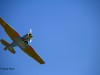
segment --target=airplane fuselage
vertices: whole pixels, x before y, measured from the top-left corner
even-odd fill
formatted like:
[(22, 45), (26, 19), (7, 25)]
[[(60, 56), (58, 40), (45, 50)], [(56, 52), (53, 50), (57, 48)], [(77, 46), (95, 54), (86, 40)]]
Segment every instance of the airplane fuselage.
[(28, 44), (29, 39), (27, 38), (27, 34), (25, 35), (20, 38), (21, 37), (15, 37), (17, 38), (13, 39), (13, 42), (3, 49), (7, 50), (9, 48), (18, 46), (19, 47), (22, 49), (23, 49), (27, 46), (25, 45)]

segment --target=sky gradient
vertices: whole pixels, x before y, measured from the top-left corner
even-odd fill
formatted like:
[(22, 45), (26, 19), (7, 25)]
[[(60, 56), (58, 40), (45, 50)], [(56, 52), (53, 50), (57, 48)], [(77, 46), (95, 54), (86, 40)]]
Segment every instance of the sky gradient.
[[(12, 27), (22, 36), (29, 32), (30, 27), (31, 28), (34, 36), (32, 43), (29, 43), (44, 60), (46, 63), (43, 65), (41, 65), (34, 60), (26, 54), (19, 48), (15, 46), (16, 54), (14, 55), (9, 52), (10, 51), (5, 51), (3, 50), (4, 46), (0, 43), (0, 58), (1, 62), (0, 63), (0, 67), (2, 67), (9, 68), (7, 67), (15, 68), (15, 70), (0, 70), (0, 75), (28, 75), (100, 75), (100, 1), (98, 0), (47, 0), (8, 0), (0, 0), (0, 17), (1, 17)], [(10, 43), (12, 42), (12, 41), (4, 31), (2, 27), (0, 25), (0, 39), (4, 39)]]

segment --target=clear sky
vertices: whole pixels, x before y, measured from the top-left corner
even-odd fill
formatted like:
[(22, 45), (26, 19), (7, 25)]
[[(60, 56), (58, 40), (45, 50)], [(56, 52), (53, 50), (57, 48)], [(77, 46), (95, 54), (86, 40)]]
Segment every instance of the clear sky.
[[(0, 0), (0, 16), (12, 27), (22, 36), (29, 32), (30, 27), (31, 28), (33, 32), (34, 37), (32, 43), (29, 43), (44, 60), (46, 63), (43, 65), (41, 65), (34, 60), (26, 54), (19, 48), (15, 46), (16, 54), (14, 55), (9, 52), (10, 51), (5, 51), (3, 50), (4, 46), (0, 43), (0, 68), (4, 67), (5, 68), (13, 68), (16, 70), (0, 70), (0, 75), (100, 75), (100, 1), (98, 0)], [(2, 27), (0, 25), (0, 39), (4, 39), (10, 43), (12, 42), (12, 41), (4, 31)]]

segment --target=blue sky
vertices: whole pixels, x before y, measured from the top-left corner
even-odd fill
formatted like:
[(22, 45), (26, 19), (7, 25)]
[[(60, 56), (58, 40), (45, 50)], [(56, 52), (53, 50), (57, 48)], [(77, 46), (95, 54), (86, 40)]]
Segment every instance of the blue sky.
[[(22, 36), (29, 32), (30, 27), (31, 28), (34, 36), (33, 41), (33, 42), (29, 44), (34, 48), (39, 55), (44, 59), (46, 63), (43, 65), (38, 64), (38, 63), (23, 52), (20, 48), (16, 47), (15, 46), (16, 54), (14, 55), (9, 52), (10, 51), (5, 51), (3, 50), (4, 46), (0, 43), (0, 67), (2, 67), (9, 68), (7, 67), (15, 68), (15, 70), (10, 70), (6, 71), (4, 70), (0, 70), (0, 74), (5, 75), (56, 75), (100, 75), (100, 45), (100, 21), (100, 1), (98, 0), (70, 0), (19, 0), (1, 0), (0, 3), (0, 16), (12, 27)], [(0, 25), (0, 39), (4, 39), (9, 42), (13, 42), (12, 41), (3, 30), (3, 29)]]

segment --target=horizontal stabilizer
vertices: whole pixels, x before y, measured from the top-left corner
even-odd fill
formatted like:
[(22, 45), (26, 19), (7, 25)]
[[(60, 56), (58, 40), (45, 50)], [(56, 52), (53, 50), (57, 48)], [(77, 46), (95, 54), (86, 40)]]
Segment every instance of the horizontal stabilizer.
[(15, 48), (10, 47), (12, 48), (8, 48), (8, 49), (11, 53), (15, 54), (17, 52), (13, 49)]
[(9, 43), (2, 39), (0, 40), (1, 42), (4, 46), (8, 46), (9, 44)]
[[(6, 50), (7, 46), (9, 46), (9, 43), (2, 39), (0, 41), (5, 47), (4, 49)], [(16, 52), (13, 47), (11, 47), (7, 49), (12, 53), (15, 54)]]

